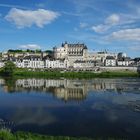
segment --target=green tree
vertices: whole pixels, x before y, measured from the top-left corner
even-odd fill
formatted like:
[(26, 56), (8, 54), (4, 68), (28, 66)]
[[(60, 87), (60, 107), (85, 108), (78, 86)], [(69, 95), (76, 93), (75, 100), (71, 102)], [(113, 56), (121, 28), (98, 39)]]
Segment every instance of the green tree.
[(3, 74), (6, 76), (12, 76), (16, 68), (15, 64), (11, 61), (7, 61), (5, 64), (4, 68), (3, 69)]

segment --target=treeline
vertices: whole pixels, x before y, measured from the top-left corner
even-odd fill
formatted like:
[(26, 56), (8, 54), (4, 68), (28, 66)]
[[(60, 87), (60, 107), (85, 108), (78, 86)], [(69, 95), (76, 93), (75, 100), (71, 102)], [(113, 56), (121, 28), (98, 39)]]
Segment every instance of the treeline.
[(43, 51), (39, 49), (34, 50), (26, 49), (28, 50), (15, 49), (17, 50), (11, 49), (10, 50), (9, 48), (8, 53), (23, 53), (27, 52), (32, 53), (39, 53), (43, 52), (48, 53), (52, 53), (52, 51), (51, 50), (47, 50)]

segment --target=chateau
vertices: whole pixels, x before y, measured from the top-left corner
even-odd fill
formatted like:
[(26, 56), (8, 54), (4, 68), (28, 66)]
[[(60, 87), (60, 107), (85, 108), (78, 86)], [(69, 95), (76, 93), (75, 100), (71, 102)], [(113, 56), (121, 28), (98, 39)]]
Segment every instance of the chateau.
[(80, 43), (74, 44), (69, 44), (66, 42), (63, 44), (62, 42), (62, 46), (58, 48), (56, 47), (53, 48), (54, 56), (55, 59), (64, 59), (68, 61), (70, 63), (68, 64), (70, 68), (71, 67), (75, 64), (73, 63), (78, 60), (83, 61), (87, 59), (87, 50), (88, 50), (86, 45), (84, 44), (78, 44)]
[(129, 66), (139, 66), (140, 64), (140, 58), (130, 59), (132, 58), (128, 57), (125, 53), (114, 53), (105, 51), (99, 52), (90, 52), (85, 44), (78, 43), (74, 44), (70, 44), (66, 42), (59, 47), (54, 47), (52, 51), (46, 52), (41, 51), (41, 50), (37, 52), (32, 50), (27, 51), (17, 50), (8, 51), (4, 53), (1, 53), (0, 62), (0, 67), (4, 67), (5, 62), (9, 60), (14, 62), (17, 67), (22, 68), (42, 69), (66, 69), (85, 70), (94, 70), (95, 68), (104, 66), (107, 67), (115, 67), (120, 66), (124, 67)]

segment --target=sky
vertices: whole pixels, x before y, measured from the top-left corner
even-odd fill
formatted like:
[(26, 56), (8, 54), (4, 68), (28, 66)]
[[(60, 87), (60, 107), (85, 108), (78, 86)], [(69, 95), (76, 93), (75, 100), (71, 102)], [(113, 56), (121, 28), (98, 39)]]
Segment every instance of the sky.
[(0, 0), (0, 51), (5, 51), (9, 49), (35, 49), (50, 50), (55, 46), (59, 47), (62, 43), (66, 41), (69, 43), (85, 43), (90, 51), (94, 52), (107, 50), (107, 51), (116, 53), (119, 52), (125, 52), (128, 56), (133, 57), (140, 57), (140, 0)]

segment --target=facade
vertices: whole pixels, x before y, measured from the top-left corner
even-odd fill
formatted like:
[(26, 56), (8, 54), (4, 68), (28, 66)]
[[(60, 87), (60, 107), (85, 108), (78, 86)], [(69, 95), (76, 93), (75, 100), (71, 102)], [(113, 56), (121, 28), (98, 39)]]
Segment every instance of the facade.
[(112, 56), (107, 56), (105, 62), (105, 66), (116, 66), (116, 59)]
[(44, 68), (49, 68), (47, 69), (54, 68), (65, 69), (66, 67), (66, 61), (64, 60), (56, 59), (58, 60), (53, 59), (55, 60), (46, 59), (44, 62)]
[(88, 69), (92, 69), (95, 65), (95, 61), (90, 61), (92, 60), (88, 61), (84, 60), (86, 61), (84, 61), (78, 60), (74, 62), (74, 66), (72, 66), (76, 69), (84, 69), (82, 70), (86, 69), (84, 70)]
[(62, 42), (62, 46), (58, 48), (55, 47), (53, 48), (54, 56), (55, 59), (67, 59), (65, 60), (69, 61), (69, 66), (66, 67), (73, 67), (74, 62), (77, 60), (82, 60), (82, 61), (87, 59), (87, 46), (84, 44), (78, 44), (80, 43), (74, 44), (69, 44), (66, 42), (63, 44)]
[(117, 54), (116, 53), (112, 53), (105, 51), (101, 51), (103, 52), (99, 52), (93, 53), (95, 52), (91, 53), (88, 53), (88, 55), (87, 59), (90, 60), (99, 61), (103, 63), (105, 62), (107, 56), (111, 56), (115, 58), (116, 60), (117, 58)]
[(4, 67), (5, 63), (2, 61), (0, 61), (0, 68)]
[(19, 67), (26, 68), (44, 68), (44, 60), (43, 62), (40, 56), (26, 56), (22, 59), (24, 60), (20, 60), (16, 61), (17, 63), (15, 64)]
[(130, 60), (132, 60), (128, 57), (123, 58), (117, 60), (117, 65), (120, 66), (129, 66), (131, 62)]

